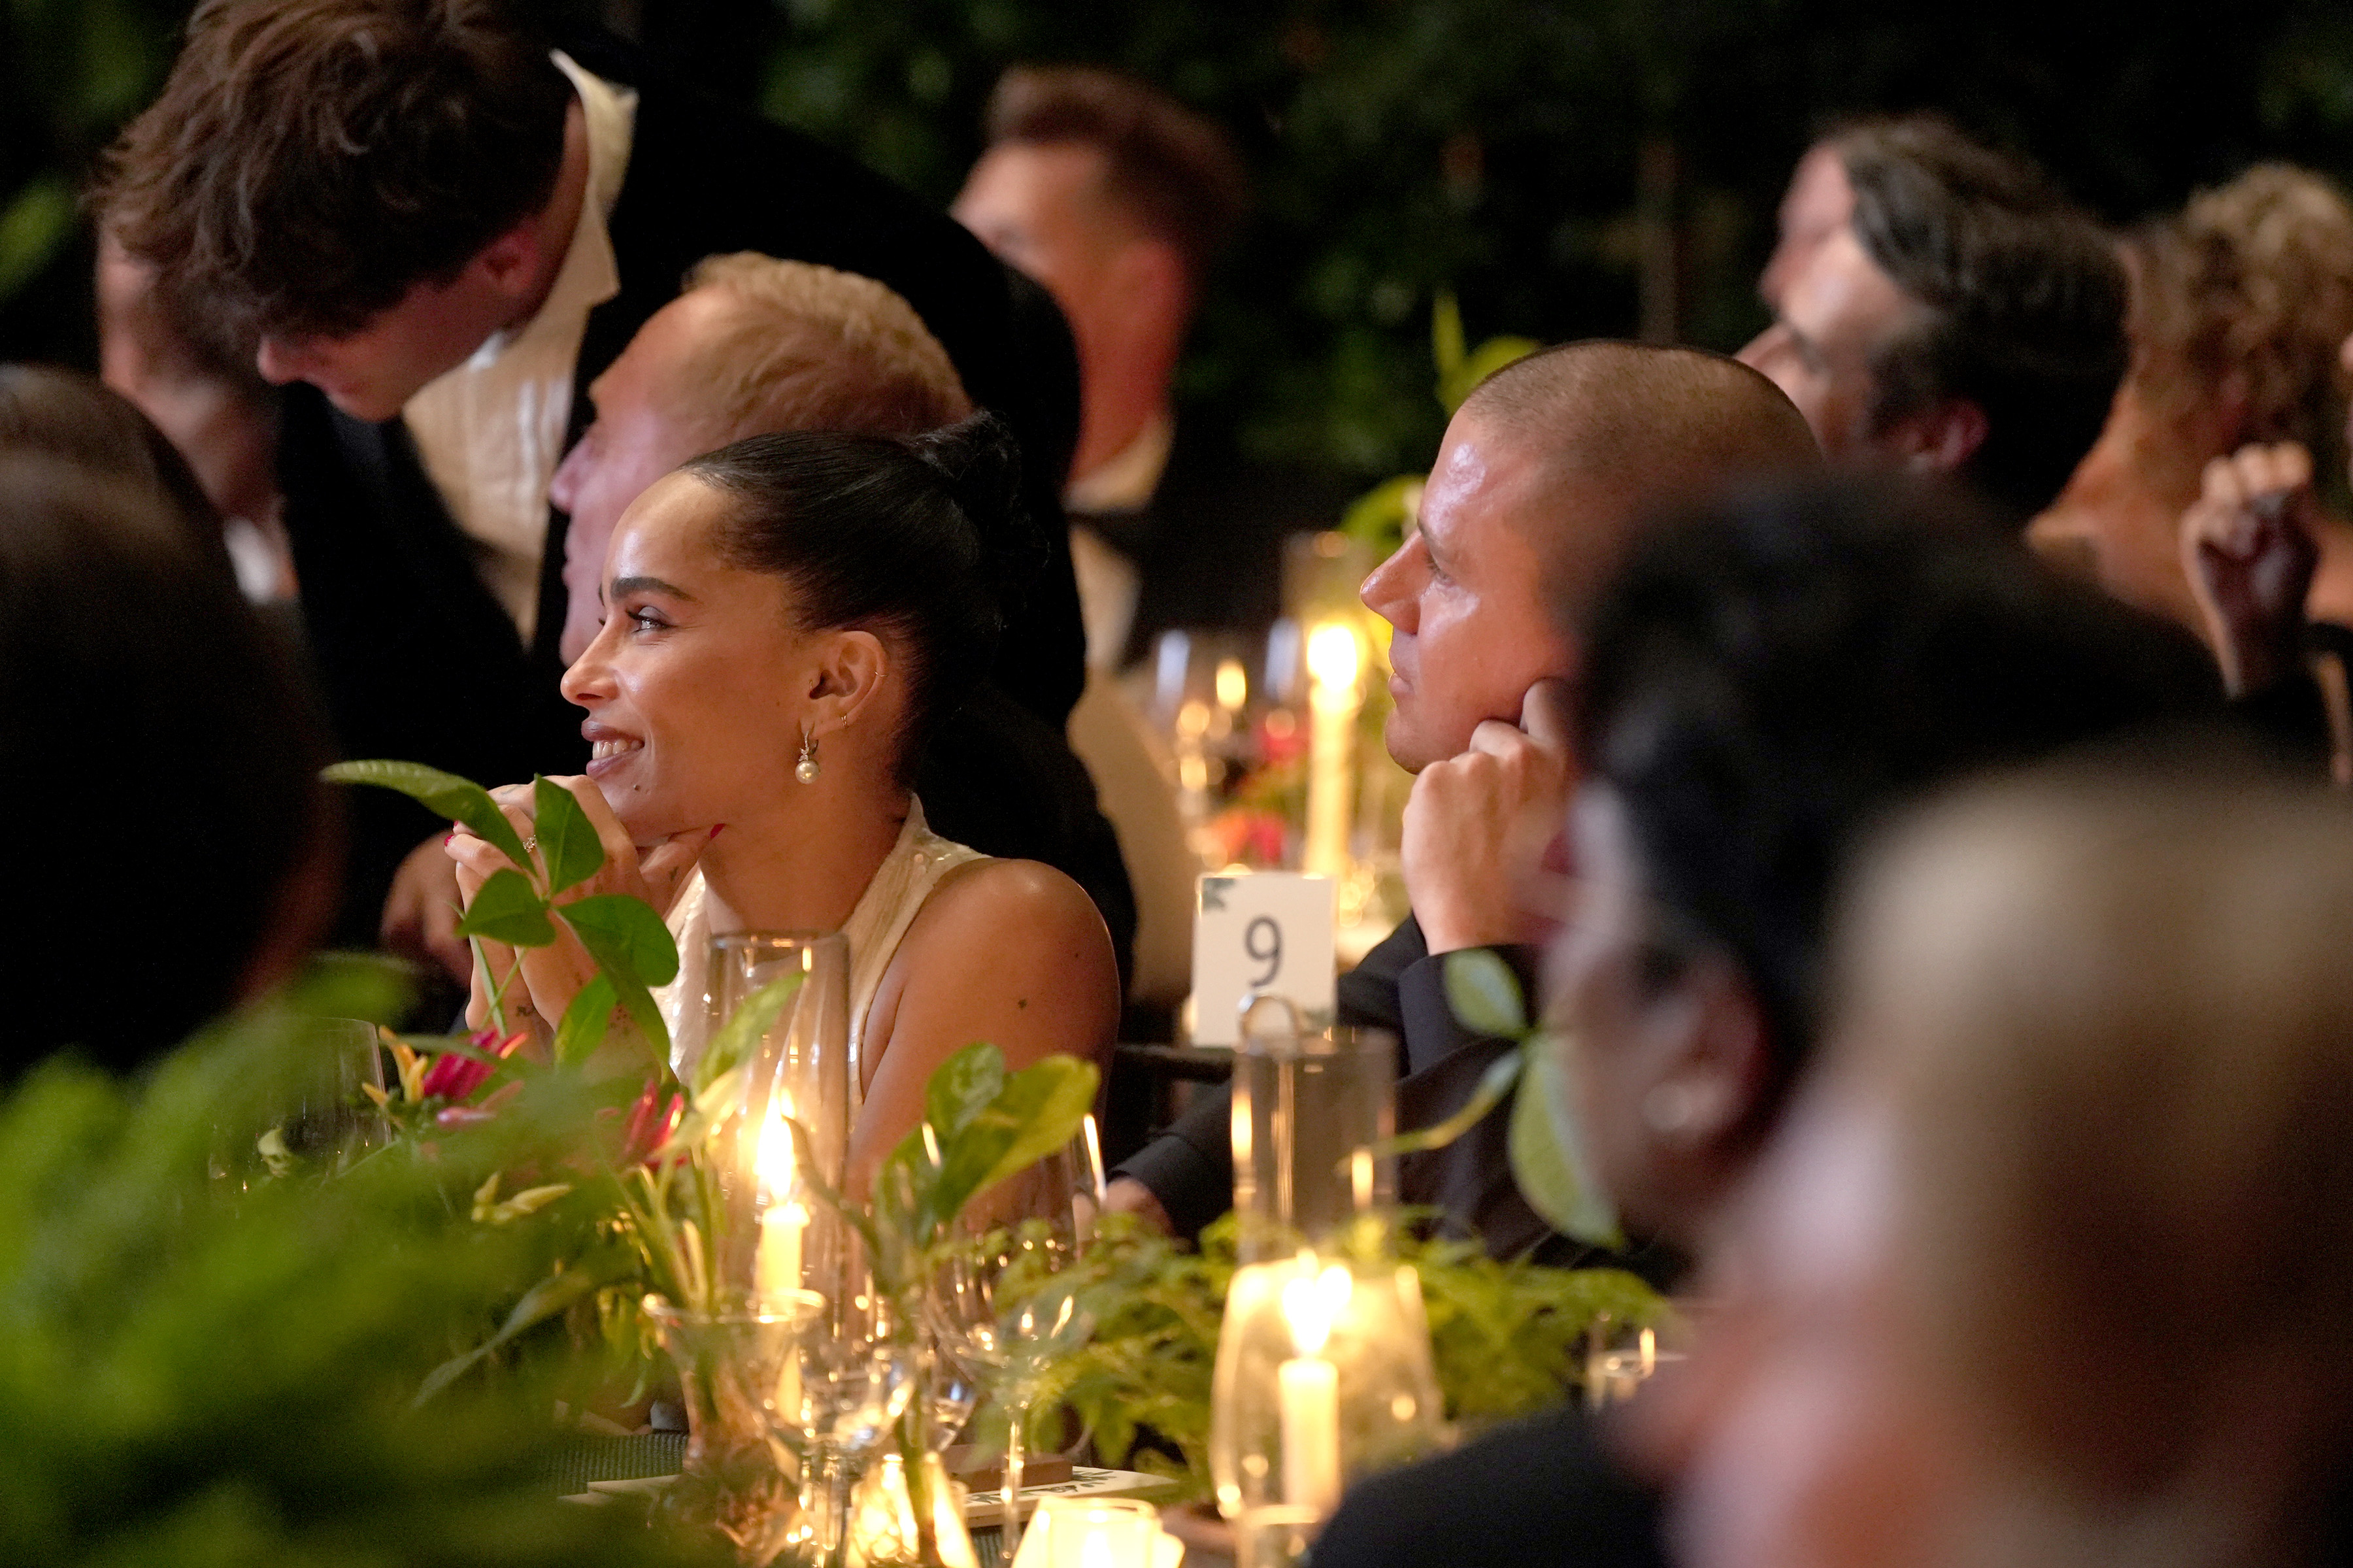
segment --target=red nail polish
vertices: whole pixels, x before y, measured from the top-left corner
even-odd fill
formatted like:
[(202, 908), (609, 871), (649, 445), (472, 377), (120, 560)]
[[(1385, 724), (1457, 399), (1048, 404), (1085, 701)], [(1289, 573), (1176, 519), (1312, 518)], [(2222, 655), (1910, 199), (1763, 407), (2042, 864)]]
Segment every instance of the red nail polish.
[(711, 830), (710, 837), (715, 838), (726, 825), (723, 823), (714, 826)]

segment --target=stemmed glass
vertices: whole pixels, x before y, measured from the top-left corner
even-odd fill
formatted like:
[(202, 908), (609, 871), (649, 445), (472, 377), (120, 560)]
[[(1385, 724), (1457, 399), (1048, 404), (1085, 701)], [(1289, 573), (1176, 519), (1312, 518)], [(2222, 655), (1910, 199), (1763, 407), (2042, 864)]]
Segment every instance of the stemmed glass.
[(888, 1305), (868, 1288), (843, 1290), (828, 1335), (815, 1336), (806, 1344), (800, 1394), (809, 1454), (804, 1468), (805, 1499), (818, 1521), (816, 1561), (829, 1564), (839, 1563), (846, 1543), (850, 1496), (855, 1482), (923, 1389), (921, 1346), (892, 1322)]
[(963, 1243), (953, 1249), (935, 1278), (926, 1306), (937, 1349), (981, 1383), (1008, 1418), (1002, 1490), (1004, 1561), (1010, 1561), (1019, 1541), (1019, 1500), (1030, 1415), (1057, 1361), (1082, 1345), (1094, 1328), (1092, 1318), (1079, 1302), (1073, 1283), (1054, 1279), (1069, 1268), (1101, 1208), (1103, 1181), (1092, 1117), (1071, 1144), (1006, 1184), (988, 1204), (988, 1214), (966, 1221)]

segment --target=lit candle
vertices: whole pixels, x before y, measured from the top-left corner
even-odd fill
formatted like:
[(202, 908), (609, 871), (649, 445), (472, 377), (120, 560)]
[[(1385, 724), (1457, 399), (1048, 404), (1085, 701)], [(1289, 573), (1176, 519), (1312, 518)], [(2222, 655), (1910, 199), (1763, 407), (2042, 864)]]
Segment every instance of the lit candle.
[(1283, 1502), (1325, 1517), (1337, 1507), (1342, 1489), (1337, 1366), (1323, 1355), (1335, 1321), (1352, 1292), (1352, 1276), (1338, 1264), (1314, 1272), (1313, 1254), (1302, 1254), (1299, 1276), (1283, 1287), (1282, 1302), (1298, 1355), (1281, 1363), (1277, 1372)]
[(1347, 872), (1353, 775), (1354, 732), (1361, 700), (1359, 683), (1362, 652), (1355, 627), (1335, 620), (1316, 626), (1308, 637), (1306, 657), (1310, 677), (1311, 725), (1306, 830), (1303, 866), (1309, 873), (1338, 877)]
[(780, 1092), (762, 1131), (755, 1163), (760, 1197), (760, 1230), (755, 1263), (755, 1291), (762, 1301), (776, 1300), (801, 1287), (804, 1241), (811, 1215), (796, 1195), (797, 1173), (792, 1132), (786, 1121), (794, 1114), (790, 1097)]

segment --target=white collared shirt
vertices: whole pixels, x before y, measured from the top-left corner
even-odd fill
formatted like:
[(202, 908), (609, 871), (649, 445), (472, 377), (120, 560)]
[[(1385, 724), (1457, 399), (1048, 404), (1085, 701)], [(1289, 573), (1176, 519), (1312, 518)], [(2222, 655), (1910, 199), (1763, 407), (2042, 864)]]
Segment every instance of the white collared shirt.
[(1173, 416), (1165, 410), (1155, 415), (1124, 449), (1065, 488), (1065, 509), (1078, 517), (1071, 530), (1071, 551), (1081, 604), (1089, 667), (1108, 671), (1116, 669), (1126, 643), (1141, 589), (1137, 565), (1085, 525), (1083, 515), (1135, 513), (1148, 505), (1165, 470), (1173, 445)]
[(546, 300), (527, 323), (492, 335), (465, 362), (422, 388), (405, 405), (402, 416), (429, 475), (459, 528), (479, 546), (478, 566), (484, 582), (509, 614), (526, 647), (533, 639), (548, 516), (548, 488), (560, 459), (568, 424), (578, 355), (589, 313), (618, 292), (619, 277), (607, 223), (628, 171), (638, 98), (635, 90), (596, 78), (559, 50), (553, 58), (572, 81), (583, 107), (588, 146), (587, 192), (567, 253)]

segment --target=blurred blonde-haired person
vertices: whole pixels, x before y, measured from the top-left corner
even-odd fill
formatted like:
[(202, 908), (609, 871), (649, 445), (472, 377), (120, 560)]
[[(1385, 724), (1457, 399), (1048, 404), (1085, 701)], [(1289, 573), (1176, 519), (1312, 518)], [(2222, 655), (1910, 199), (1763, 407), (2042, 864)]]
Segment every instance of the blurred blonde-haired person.
[(2353, 820), (2338, 799), (2275, 783), (2169, 783), (2077, 771), (1984, 789), (1904, 832), (1866, 874), (1845, 922), (1845, 978), (1827, 1074), (1795, 1113), (1717, 1266), (1728, 1301), (1682, 1386), (1648, 1410), (1653, 1446), (1681, 1473), (1678, 1536), (1689, 1566), (2104, 1568), (2281, 1568), (2346, 1561), (2353, 1436)]

